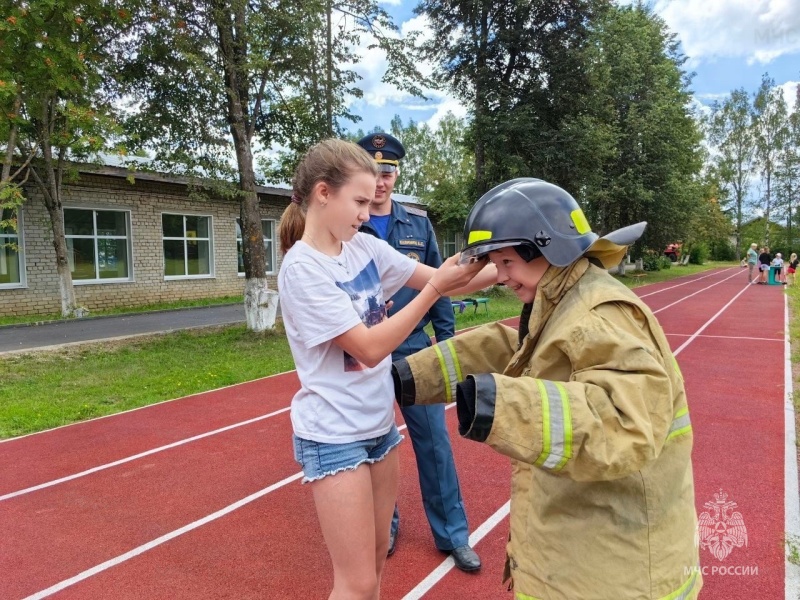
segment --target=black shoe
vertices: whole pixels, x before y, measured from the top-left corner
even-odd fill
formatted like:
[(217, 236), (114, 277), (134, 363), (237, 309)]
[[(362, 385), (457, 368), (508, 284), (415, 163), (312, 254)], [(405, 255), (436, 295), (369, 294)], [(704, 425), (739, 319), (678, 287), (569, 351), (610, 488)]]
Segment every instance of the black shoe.
[(390, 531), (389, 544), (387, 554), (387, 556), (391, 556), (394, 554), (396, 547), (396, 542), (399, 531), (399, 527), (397, 531)]
[(450, 552), (456, 567), (461, 570), (467, 572), (476, 571), (481, 568), (481, 562), (479, 557), (475, 551), (468, 545), (464, 545), (451, 550)]

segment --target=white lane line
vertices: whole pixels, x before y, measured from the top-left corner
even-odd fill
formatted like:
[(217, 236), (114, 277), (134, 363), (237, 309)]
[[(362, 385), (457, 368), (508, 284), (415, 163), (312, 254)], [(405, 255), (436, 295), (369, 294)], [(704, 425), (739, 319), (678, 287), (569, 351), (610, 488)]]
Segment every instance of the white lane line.
[[(761, 341), (780, 342), (784, 342), (784, 338), (766, 338), (756, 337), (734, 336), (704, 335), (698, 336), (699, 337), (711, 339), (721, 339), (745, 341)], [(688, 337), (695, 334), (671, 333), (664, 333), (668, 337), (672, 336), (675, 337)]]
[[(715, 275), (727, 272), (727, 271), (731, 269), (725, 269), (721, 271), (714, 271), (706, 275), (685, 281), (679, 284), (657, 290), (638, 297), (641, 299), (661, 293), (670, 290), (702, 280)], [(683, 276), (686, 277), (691, 277), (689, 276)]]
[(683, 297), (680, 299), (657, 310), (652, 311), (654, 315), (662, 311), (672, 307), (694, 296), (710, 289), (720, 284), (725, 282), (730, 279), (739, 275), (739, 273), (735, 273), (735, 274), (694, 292), (693, 293)]
[(789, 560), (792, 553), (792, 548), (796, 549), (800, 542), (800, 491), (798, 483), (798, 467), (796, 437), (795, 412), (793, 397), (793, 385), (789, 323), (788, 296), (784, 295), (785, 345), (784, 351), (785, 359), (785, 398), (784, 402), (785, 418), (785, 454), (784, 459), (785, 503), (785, 532), (786, 538), (785, 549), (785, 600), (795, 600), (800, 597), (800, 567)]
[(23, 600), (40, 600), (110, 568), (115, 566), (206, 524), (218, 519), (300, 478), (302, 473), (293, 475), (202, 518), (135, 548), (123, 554), (102, 563), (27, 597)]
[[(280, 488), (301, 478), (303, 474), (301, 471), (263, 489), (200, 519), (148, 542), (118, 556), (84, 571), (70, 578), (61, 581), (52, 586), (27, 597), (22, 600), (40, 600), (110, 568), (111, 568), (197, 528), (220, 518)], [(398, 427), (398, 431), (405, 430), (408, 426), (404, 424)], [(455, 407), (455, 403), (446, 405), (445, 410)]]
[(693, 341), (723, 313), (749, 288), (749, 283), (704, 324), (677, 349), (672, 353), (675, 357), (681, 352)]
[(290, 411), (290, 406), (265, 415), (257, 417), (184, 439), (121, 459), (94, 467), (77, 473), (0, 496), (0, 501), (6, 500), (63, 483), (120, 465), (173, 448), (243, 426), (251, 424)]
[[(414, 588), (403, 597), (403, 600), (419, 600), (439, 582), (447, 573), (455, 567), (452, 557), (448, 557), (424, 579)], [(481, 540), (509, 514), (510, 508), (510, 500), (499, 509), (477, 529), (469, 536), (469, 545), (474, 546)]]

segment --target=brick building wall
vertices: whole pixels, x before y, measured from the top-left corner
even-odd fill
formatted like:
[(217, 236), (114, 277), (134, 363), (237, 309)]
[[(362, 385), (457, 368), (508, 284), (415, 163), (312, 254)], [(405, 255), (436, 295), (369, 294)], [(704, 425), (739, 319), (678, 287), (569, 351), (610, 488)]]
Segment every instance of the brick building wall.
[[(125, 170), (106, 167), (99, 173), (81, 173), (79, 181), (64, 184), (63, 206), (67, 208), (128, 211), (132, 275), (129, 282), (74, 282), (77, 305), (92, 310), (192, 299), (242, 295), (244, 287), (244, 277), (238, 273), (236, 222), (239, 212), (238, 203), (230, 200), (190, 200), (187, 184), (162, 176), (137, 174), (134, 184), (127, 181)], [(28, 185), (22, 213), (20, 244), (23, 250), (25, 276), (21, 287), (0, 287), (0, 316), (60, 313), (60, 296), (49, 215), (35, 186)], [(162, 235), (162, 216), (164, 212), (211, 217), (212, 274), (201, 278), (172, 280), (164, 277), (164, 255)], [(290, 191), (265, 187), (260, 194), (262, 219), (275, 220), (276, 273), (268, 275), (269, 286), (275, 287), (280, 258), (277, 239), (277, 223), (289, 200)]]

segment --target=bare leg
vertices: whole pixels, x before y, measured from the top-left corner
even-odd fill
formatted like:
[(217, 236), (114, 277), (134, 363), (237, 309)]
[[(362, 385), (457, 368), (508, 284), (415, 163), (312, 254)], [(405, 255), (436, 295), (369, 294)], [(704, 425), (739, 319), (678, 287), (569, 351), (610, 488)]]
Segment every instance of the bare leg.
[(397, 448), (393, 448), (382, 460), (371, 465), (374, 504), (375, 534), (375, 561), (377, 582), (380, 587), (382, 571), (387, 558), (391, 522), (397, 497), (399, 473), (399, 454)]
[(334, 587), (329, 597), (330, 600), (378, 600), (382, 570), (386, 560), (390, 525), (397, 494), (399, 466), (399, 455), (396, 447), (381, 460), (371, 465), (363, 464), (354, 471), (345, 471), (312, 483), (312, 488), (318, 517), (334, 568)]

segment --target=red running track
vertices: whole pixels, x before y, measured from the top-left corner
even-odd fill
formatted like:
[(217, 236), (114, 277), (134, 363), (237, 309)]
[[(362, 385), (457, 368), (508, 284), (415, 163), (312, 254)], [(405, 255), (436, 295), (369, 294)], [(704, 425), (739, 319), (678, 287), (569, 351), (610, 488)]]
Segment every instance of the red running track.
[[(293, 372), (0, 443), (0, 598), (171, 598), (324, 598), (332, 582), (330, 565), (317, 523), (309, 490), (300, 485), (298, 469), (291, 456), (289, 402), (298, 384)], [(722, 489), (738, 506), (747, 527), (748, 543), (720, 561), (701, 549), (706, 584), (701, 599), (784, 598), (784, 394), (785, 304), (780, 286), (747, 286), (744, 272), (729, 268), (635, 289), (656, 312), (676, 353), (686, 381), (695, 436), (694, 463), (698, 512)], [(448, 423), (476, 548), (485, 562), (480, 574), (466, 574), (452, 568), (452, 561), (434, 548), (421, 505), (412, 448), (408, 442), (401, 444), (401, 530), (397, 552), (387, 563), (381, 598), (512, 598), (500, 583), (508, 525), (509, 461), (484, 446), (458, 438), (454, 411), (448, 411)]]

